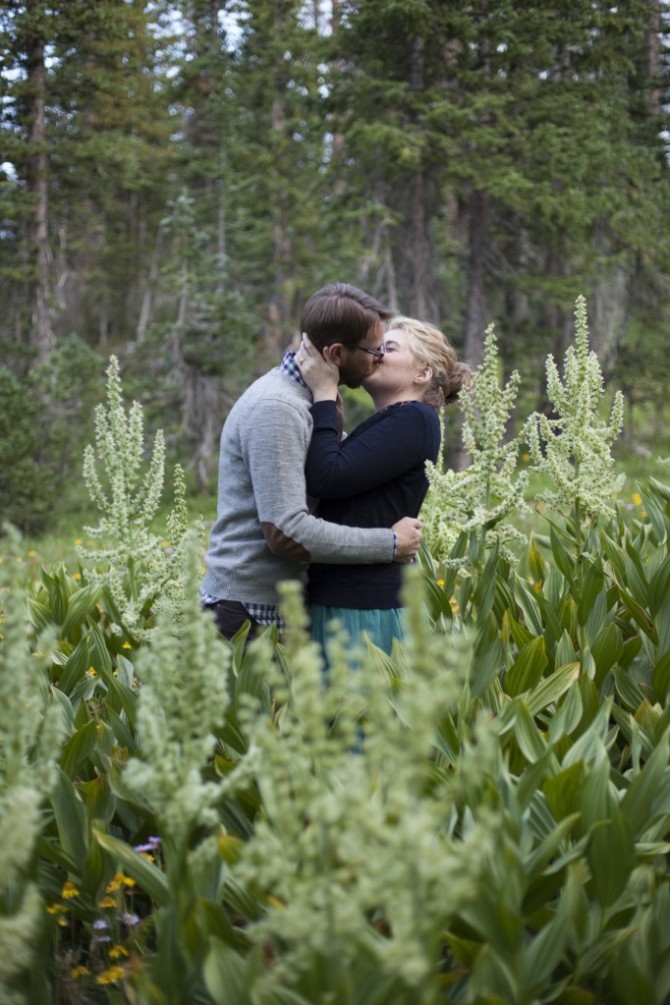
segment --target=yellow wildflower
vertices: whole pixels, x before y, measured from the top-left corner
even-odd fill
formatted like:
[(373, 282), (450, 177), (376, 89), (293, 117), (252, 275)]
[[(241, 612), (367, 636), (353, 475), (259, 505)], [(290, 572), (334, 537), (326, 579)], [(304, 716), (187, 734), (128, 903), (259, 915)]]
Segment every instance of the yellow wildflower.
[(82, 965), (78, 965), (70, 969), (69, 975), (71, 979), (75, 980), (82, 976), (89, 974), (90, 972), (88, 968)]
[(127, 641), (125, 641), (122, 646), (123, 650), (124, 649), (130, 650), (132, 647), (131, 643)]
[(124, 968), (117, 965), (109, 967), (107, 970), (101, 972), (96, 978), (96, 982), (101, 985), (114, 983), (124, 976)]
[(70, 881), (66, 881), (63, 886), (61, 892), (61, 896), (65, 899), (70, 899), (74, 898), (78, 896), (80, 892), (76, 886)]
[(74, 544), (78, 546), (81, 545), (82, 542), (80, 538), (76, 538), (78, 539), (75, 539)]
[(454, 596), (452, 596), (449, 601), (451, 609), (453, 613), (458, 613), (460, 609), (459, 605)]
[(81, 573), (77, 572), (75, 572), (72, 574), (72, 578), (77, 581), (80, 580), (81, 580)]
[(48, 914), (55, 915), (66, 913), (67, 909), (65, 905), (58, 903), (53, 903), (49, 905), (48, 904), (46, 909)]
[(103, 909), (116, 907), (116, 901), (113, 897), (107, 896), (100, 901), (98, 906)]
[(445, 584), (445, 580), (441, 578), (437, 579), (436, 583), (438, 587), (443, 588)]
[(633, 502), (635, 506), (640, 506), (642, 503), (642, 499), (639, 493), (633, 493), (632, 498), (632, 502)]
[(89, 667), (86, 672), (86, 673), (89, 677), (93, 677), (97, 676), (97, 672), (95, 668), (93, 666), (89, 666)]
[(106, 887), (106, 892), (111, 893), (117, 891), (123, 886), (131, 888), (136, 885), (136, 881), (122, 873), (118, 872)]
[(32, 549), (28, 551), (28, 557), (33, 558), (35, 558), (38, 554), (36, 550)]
[(109, 958), (114, 960), (129, 956), (128, 951), (123, 945), (117, 944), (110, 948), (109, 953)]

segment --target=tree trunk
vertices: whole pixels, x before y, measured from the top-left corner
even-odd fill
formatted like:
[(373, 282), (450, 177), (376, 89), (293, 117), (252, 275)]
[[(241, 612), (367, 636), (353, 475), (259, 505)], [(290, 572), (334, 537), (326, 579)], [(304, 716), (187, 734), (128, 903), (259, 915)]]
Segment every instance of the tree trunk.
[(485, 286), (485, 262), (488, 243), (489, 209), (489, 199), (488, 194), (473, 190), (468, 197), (468, 245), (467, 298), (465, 324), (464, 359), (472, 368), (478, 367), (483, 359), (483, 347), (485, 331), (488, 321)]
[[(46, 74), (44, 58), (44, 40), (39, 37), (32, 37), (27, 54), (27, 66), (29, 89), (29, 101), (30, 157), (28, 175), (29, 190), (34, 200), (34, 208), (30, 225), (29, 241), (32, 270), (30, 295), (31, 309), (31, 326), (30, 341), (40, 359), (46, 357), (54, 348), (55, 340), (51, 325), (49, 306), (48, 194), (46, 137), (45, 132), (45, 108)], [(38, 16), (43, 14), (40, 4), (34, 12)]]

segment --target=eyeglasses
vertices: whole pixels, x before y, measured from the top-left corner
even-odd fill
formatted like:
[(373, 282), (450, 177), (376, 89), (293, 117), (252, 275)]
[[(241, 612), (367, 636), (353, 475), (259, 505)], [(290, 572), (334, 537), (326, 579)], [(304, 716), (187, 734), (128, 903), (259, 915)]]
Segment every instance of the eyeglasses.
[(373, 356), (378, 360), (380, 360), (384, 357), (385, 353), (384, 348), (378, 349), (373, 349), (365, 347), (360, 345), (357, 345), (352, 348), (359, 349)]

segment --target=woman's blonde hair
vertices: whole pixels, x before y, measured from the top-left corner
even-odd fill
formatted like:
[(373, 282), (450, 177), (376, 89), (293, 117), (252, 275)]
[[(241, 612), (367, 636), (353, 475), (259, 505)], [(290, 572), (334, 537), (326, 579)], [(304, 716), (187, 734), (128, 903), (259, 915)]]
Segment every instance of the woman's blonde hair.
[(455, 351), (444, 334), (435, 325), (405, 316), (393, 316), (387, 325), (387, 330), (398, 329), (407, 333), (410, 337), (410, 349), (418, 365), (430, 367), (432, 376), (422, 397), (423, 401), (437, 409), (456, 400), (462, 387), (469, 383), (471, 375), (470, 367), (459, 361)]

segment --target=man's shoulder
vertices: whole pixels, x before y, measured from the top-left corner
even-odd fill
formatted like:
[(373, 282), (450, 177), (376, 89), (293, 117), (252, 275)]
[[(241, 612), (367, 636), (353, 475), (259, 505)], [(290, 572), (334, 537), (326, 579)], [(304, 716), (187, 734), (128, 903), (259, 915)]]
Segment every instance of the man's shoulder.
[(238, 400), (237, 404), (243, 404), (251, 401), (255, 402), (266, 399), (284, 400), (290, 403), (311, 403), (311, 396), (308, 390), (302, 387), (293, 379), (281, 371), (279, 367), (275, 367), (258, 378), (250, 385)]

